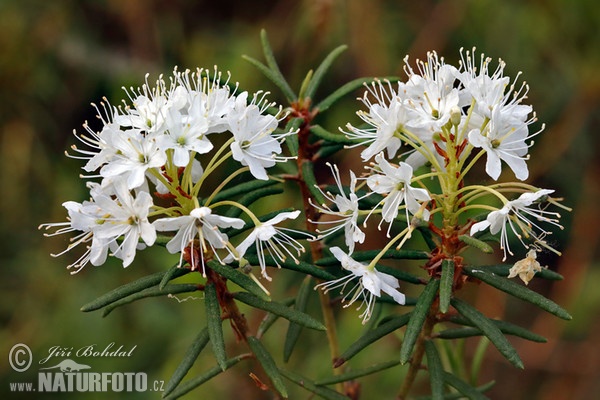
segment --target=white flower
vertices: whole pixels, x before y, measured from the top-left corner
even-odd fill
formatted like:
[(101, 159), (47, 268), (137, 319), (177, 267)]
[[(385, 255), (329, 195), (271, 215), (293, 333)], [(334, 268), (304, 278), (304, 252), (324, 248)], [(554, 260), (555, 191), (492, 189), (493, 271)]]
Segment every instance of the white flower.
[(356, 242), (363, 243), (365, 238), (365, 233), (358, 227), (359, 207), (358, 203), (361, 198), (356, 195), (355, 191), (357, 179), (354, 173), (350, 170), (350, 192), (347, 196), (342, 185), (338, 167), (327, 163), (332, 172), (339, 194), (334, 195), (329, 192), (323, 192), (317, 185), (317, 188), (327, 200), (332, 202), (335, 206), (335, 210), (324, 204), (320, 206), (315, 204), (309, 199), (311, 205), (317, 209), (320, 213), (335, 216), (341, 218), (329, 221), (310, 221), (316, 224), (326, 224), (334, 226), (325, 230), (317, 230), (320, 239), (332, 234), (340, 229), (344, 229), (345, 233), (345, 242), (352, 254)]
[[(503, 261), (506, 260), (506, 253), (513, 255), (510, 249), (508, 235), (506, 227), (508, 225), (526, 248), (529, 247), (524, 243), (523, 238), (533, 238), (534, 242), (554, 251), (543, 240), (543, 236), (551, 234), (543, 229), (533, 221), (546, 222), (562, 228), (557, 219), (548, 217), (561, 217), (558, 213), (550, 212), (537, 208), (530, 207), (534, 204), (538, 203), (546, 196), (554, 192), (555, 190), (541, 189), (533, 193), (530, 192), (524, 193), (518, 198), (508, 202), (500, 209), (489, 213), (485, 220), (477, 223), (472, 226), (470, 232), (471, 236), (478, 232), (483, 231), (489, 228), (491, 234), (496, 234), (500, 231), (500, 248), (505, 251)], [(535, 233), (534, 228), (541, 232)]]
[[(403, 99), (399, 97), (392, 87), (389, 81), (382, 82), (377, 80), (368, 86), (361, 100), (367, 107), (368, 111), (360, 111), (356, 114), (371, 127), (366, 129), (357, 128), (348, 123), (349, 132), (345, 132), (346, 136), (351, 139), (361, 140), (361, 144), (369, 144), (369, 146), (361, 152), (361, 156), (364, 161), (368, 161), (376, 154), (386, 149), (390, 158), (394, 157), (401, 145), (399, 134), (407, 123), (411, 121), (414, 116), (414, 112)], [(374, 103), (369, 97), (374, 97)]]
[[(244, 221), (238, 218), (231, 218), (212, 214), (212, 210), (207, 207), (199, 207), (191, 211), (189, 215), (183, 215), (178, 217), (168, 218), (162, 218), (152, 222), (157, 231), (178, 231), (175, 235), (166, 245), (167, 250), (172, 254), (181, 253), (179, 266), (181, 266), (185, 248), (197, 237), (199, 238), (200, 263), (202, 267), (202, 273), (205, 275), (204, 255), (207, 250), (206, 243), (211, 247), (213, 253), (217, 258), (219, 257), (215, 249), (227, 248), (226, 245), (228, 238), (226, 234), (220, 232), (218, 228), (224, 228), (233, 227), (238, 229), (244, 226)], [(198, 261), (194, 259), (194, 253), (192, 250), (191, 255), (192, 269), (196, 268)]]
[(146, 136), (136, 129), (132, 129), (125, 131), (109, 131), (110, 140), (106, 140), (114, 150), (114, 155), (100, 170), (100, 175), (104, 178), (114, 178), (118, 177), (126, 180), (128, 189), (133, 189), (142, 186), (145, 182), (145, 174), (147, 170), (154, 168), (160, 168), (166, 163), (167, 159), (165, 152), (159, 148), (155, 138)]
[[(49, 228), (58, 227), (57, 231), (47, 236), (73, 232), (82, 232), (70, 240), (71, 244), (62, 252), (52, 256), (59, 256), (79, 245), (91, 243), (84, 254), (67, 268), (75, 268), (74, 274), (83, 269), (88, 262), (97, 266), (105, 262), (109, 248), (113, 255), (123, 260), (123, 266), (127, 267), (133, 261), (140, 237), (149, 247), (153, 244), (156, 238), (156, 232), (147, 219), (152, 202), (151, 196), (145, 192), (140, 192), (135, 199), (126, 187), (124, 182), (120, 181), (108, 187), (104, 188), (97, 184), (92, 185), (91, 191), (92, 201), (85, 201), (81, 204), (72, 201), (63, 203), (69, 214), (69, 222), (43, 224), (39, 227)], [(123, 237), (121, 245), (116, 241)]]
[(267, 181), (268, 177), (265, 169), (274, 166), (276, 162), (285, 161), (289, 158), (276, 156), (282, 152), (280, 140), (290, 133), (282, 135), (273, 135), (273, 131), (277, 128), (279, 121), (275, 116), (263, 114), (267, 107), (273, 105), (264, 101), (264, 97), (259, 99), (257, 92), (251, 103), (247, 105), (247, 91), (237, 95), (234, 108), (228, 115), (229, 128), (236, 140), (231, 144), (232, 157), (243, 165), (247, 165), (255, 178)]
[(173, 92), (173, 96), (179, 98), (178, 103), (184, 103), (188, 113), (193, 119), (200, 118), (206, 121), (208, 126), (206, 134), (223, 132), (227, 130), (229, 125), (225, 116), (231, 112), (234, 106), (236, 97), (233, 94), (237, 87), (231, 92), (228, 85), (230, 78), (229, 72), (224, 84), (222, 82), (222, 75), (215, 66), (214, 72), (211, 77), (208, 70), (198, 69), (192, 73), (188, 70), (182, 73), (175, 71), (174, 74), (179, 85)]
[[(405, 206), (407, 223), (410, 223), (409, 213), (416, 214), (421, 208), (420, 202), (430, 201), (431, 197), (426, 189), (411, 187), (411, 181), (413, 177), (413, 168), (408, 164), (401, 161), (398, 167), (394, 167), (384, 158), (382, 152), (376, 156), (375, 160), (379, 169), (383, 174), (377, 173), (377, 170), (373, 169), (376, 173), (367, 178), (367, 183), (370, 189), (375, 192), (386, 196), (383, 200), (382, 214), (383, 220), (391, 224), (398, 214), (400, 206), (404, 201)], [(429, 217), (428, 210), (423, 210), (423, 219), (428, 221)]]
[[(256, 226), (250, 234), (236, 247), (239, 257), (243, 257), (246, 252), (253, 243), (254, 243), (262, 274), (268, 280), (272, 280), (266, 272), (265, 249), (272, 257), (279, 267), (279, 262), (284, 262), (288, 255), (295, 261), (298, 262), (298, 258), (305, 251), (304, 247), (296, 240), (290, 236), (281, 228), (276, 228), (275, 225), (287, 219), (296, 219), (301, 212), (298, 210), (291, 212), (284, 212)], [(224, 260), (225, 264), (233, 261), (233, 256), (229, 255)], [(292, 254), (292, 250), (296, 251), (296, 255)]]
[(521, 280), (527, 285), (533, 278), (536, 272), (540, 272), (543, 269), (539, 263), (536, 259), (537, 255), (537, 251), (535, 249), (531, 249), (527, 254), (526, 258), (522, 260), (517, 261), (514, 266), (510, 268), (508, 278), (512, 278), (518, 275)]
[(492, 113), (492, 118), (482, 132), (480, 129), (474, 129), (469, 132), (468, 137), (469, 142), (475, 147), (482, 148), (486, 151), (487, 158), (486, 167), (486, 173), (496, 181), (501, 174), (501, 160), (505, 162), (513, 171), (518, 180), (526, 180), (529, 174), (526, 162), (528, 149), (532, 144), (527, 144), (526, 140), (540, 133), (540, 131), (532, 135), (529, 134), (528, 126), (529, 122), (524, 122), (518, 119), (523, 116), (522, 109), (516, 110), (517, 114), (508, 111), (502, 107), (496, 107)]
[(208, 123), (206, 119), (187, 115), (183, 115), (180, 111), (171, 109), (166, 117), (166, 131), (164, 135), (157, 137), (157, 145), (163, 150), (173, 149), (173, 164), (178, 167), (184, 167), (188, 165), (190, 158), (190, 154), (194, 152), (200, 154), (208, 153), (214, 147), (205, 135), (208, 129)]
[(124, 89), (133, 106), (128, 106), (119, 114), (115, 115), (114, 122), (125, 128), (131, 128), (140, 130), (148, 134), (158, 134), (163, 132), (165, 128), (165, 121), (170, 108), (181, 106), (173, 102), (177, 100), (177, 96), (172, 99), (170, 95), (175, 88), (174, 82), (172, 80), (169, 89), (161, 75), (156, 82), (156, 86), (152, 87), (148, 84), (149, 73), (145, 77), (146, 83), (140, 88), (134, 89), (132, 86), (128, 91), (125, 87)]
[(416, 121), (412, 124), (432, 134), (439, 131), (450, 119), (453, 108), (459, 105), (459, 90), (453, 86), (457, 72), (456, 68), (444, 63), (444, 58), (439, 58), (436, 52), (428, 52), (426, 61), (417, 61), (418, 73), (411, 68), (408, 62), (408, 55), (405, 59), (405, 71), (409, 77), (405, 87), (407, 97), (416, 113)]
[(351, 294), (350, 300), (343, 307), (351, 306), (358, 298), (362, 296), (362, 302), (358, 309), (359, 310), (365, 305), (365, 309), (359, 317), (363, 319), (362, 323), (364, 324), (370, 319), (375, 302), (375, 297), (380, 297), (382, 292), (389, 294), (398, 304), (405, 305), (405, 295), (397, 290), (399, 283), (395, 277), (378, 271), (374, 268), (369, 268), (364, 264), (356, 261), (346, 254), (338, 247), (333, 247), (329, 249), (335, 257), (340, 261), (343, 268), (351, 272), (351, 274), (335, 280), (319, 284), (314, 288), (321, 288), (326, 292), (335, 288), (341, 287), (342, 295), (344, 289), (348, 283), (358, 276), (359, 280), (357, 284), (350, 290), (349, 294), (345, 295), (342, 301), (346, 301)]
[(461, 48), (461, 71), (456, 75), (464, 87), (460, 95), (464, 97), (462, 106), (470, 104), (472, 99), (475, 101), (475, 112), (483, 117), (491, 118), (491, 113), (495, 107), (503, 103), (506, 88), (511, 78), (503, 76), (503, 72), (506, 64), (500, 59), (496, 69), (490, 74), (489, 66), (492, 59), (481, 54), (479, 65), (476, 64), (475, 54), (475, 50), (463, 52)]
[[(93, 229), (94, 236), (105, 241), (109, 244), (114, 256), (123, 260), (123, 266), (127, 267), (133, 260), (141, 238), (147, 246), (153, 245), (156, 238), (156, 230), (148, 220), (149, 211), (153, 204), (152, 198), (148, 192), (141, 192), (134, 198), (123, 181), (115, 181), (114, 186), (115, 199), (104, 194), (100, 194), (93, 198), (95, 202), (104, 214), (101, 219), (97, 221)], [(122, 243), (118, 244), (116, 239), (123, 238)]]

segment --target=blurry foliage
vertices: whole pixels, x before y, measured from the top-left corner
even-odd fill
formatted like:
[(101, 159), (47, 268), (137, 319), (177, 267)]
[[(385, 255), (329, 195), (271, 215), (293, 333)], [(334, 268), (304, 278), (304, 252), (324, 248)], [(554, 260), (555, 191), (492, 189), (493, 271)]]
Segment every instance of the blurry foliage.
[[(192, 338), (197, 334), (195, 320), (204, 317), (196, 299), (178, 305), (175, 300), (151, 299), (119, 310), (102, 320), (99, 314), (81, 314), (79, 306), (114, 287), (173, 264), (172, 258), (146, 250), (127, 271), (112, 262), (100, 268), (89, 267), (72, 278), (64, 268), (72, 254), (56, 260), (47, 254), (64, 247), (63, 238), (44, 240), (35, 227), (43, 222), (64, 220), (64, 210), (59, 205), (65, 199), (84, 200), (76, 176), (81, 164), (62, 155), (74, 141), (70, 133), (88, 119), (93, 126), (96, 114), (89, 104), (107, 96), (115, 105), (124, 97), (120, 86), (141, 85), (145, 73), (169, 73), (176, 64), (180, 69), (217, 64), (248, 90), (275, 89), (240, 56), (260, 56), (259, 30), (266, 27), (284, 74), (298, 86), (304, 72), (335, 46), (345, 43), (350, 47), (335, 66), (330, 88), (361, 76), (402, 75), (402, 57), (421, 58), (433, 48), (454, 62), (460, 47), (476, 47), (493, 58), (504, 58), (513, 77), (519, 69), (530, 86), (530, 101), (547, 127), (534, 148), (530, 168), (535, 185), (555, 188), (575, 210), (564, 218), (566, 230), (554, 238), (564, 252), (561, 258), (548, 256), (540, 261), (566, 276), (563, 282), (537, 282), (534, 288), (569, 309), (575, 318), (569, 324), (502, 297), (484, 287), (472, 291), (478, 308), (491, 316), (511, 313), (511, 319), (549, 338), (548, 344), (531, 346), (520, 339), (514, 342), (527, 367), (518, 377), (519, 387), (498, 385), (489, 393), (492, 398), (531, 399), (589, 399), (600, 391), (600, 358), (596, 349), (600, 335), (600, 299), (594, 292), (600, 281), (598, 256), (600, 211), (596, 205), (600, 194), (600, 165), (598, 135), (600, 124), (600, 5), (594, 0), (493, 1), (489, 0), (394, 1), (290, 0), (257, 2), (225, 0), (210, 2), (187, 0), (89, 0), (1, 0), (0, 7), (0, 211), (1, 224), (0, 337), (3, 361), (13, 343), (28, 343), (38, 360), (50, 346), (80, 347), (88, 344), (138, 346), (130, 359), (94, 360), (94, 365), (109, 371), (145, 371), (151, 379), (168, 379)], [(231, 398), (241, 392), (246, 399), (265, 397), (242, 369), (222, 375), (201, 389), (207, 398)], [(330, 369), (310, 354), (325, 351), (316, 333), (306, 336), (304, 360), (292, 358), (290, 362), (316, 374)], [(514, 383), (515, 371), (491, 351), (482, 378)], [(340, 121), (352, 121), (359, 104), (350, 98), (330, 113), (337, 121), (318, 121), (333, 130)], [(365, 387), (379, 392), (363, 393), (364, 398), (386, 398), (402, 370), (399, 366), (375, 389), (365, 377)], [(341, 336), (343, 349), (361, 334), (352, 314), (342, 315), (350, 320)], [(27, 380), (0, 362), (0, 392), (7, 390), (8, 382)], [(399, 348), (399, 340), (374, 348), (374, 356)], [(475, 352), (475, 342), (466, 341), (467, 354)], [(193, 369), (204, 371), (202, 364), (203, 353)], [(283, 346), (275, 337), (272, 346)]]

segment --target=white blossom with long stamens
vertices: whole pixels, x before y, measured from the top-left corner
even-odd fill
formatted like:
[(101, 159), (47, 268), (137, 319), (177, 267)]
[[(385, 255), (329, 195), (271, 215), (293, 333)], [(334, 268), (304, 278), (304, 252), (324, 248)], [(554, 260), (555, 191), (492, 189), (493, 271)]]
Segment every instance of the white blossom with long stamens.
[(357, 261), (352, 258), (338, 247), (333, 247), (329, 249), (335, 257), (339, 260), (344, 269), (352, 273), (338, 279), (316, 285), (315, 289), (319, 288), (327, 292), (330, 290), (341, 287), (342, 295), (346, 285), (358, 277), (358, 281), (349, 292), (343, 297), (344, 307), (350, 306), (358, 299), (362, 296), (362, 302), (357, 309), (360, 310), (364, 305), (365, 309), (359, 316), (362, 320), (364, 325), (371, 317), (376, 298), (381, 296), (381, 292), (388, 293), (398, 304), (405, 305), (405, 295), (397, 290), (399, 283), (397, 279), (390, 275), (379, 271), (375, 268), (370, 268), (366, 265)]
[(206, 242), (210, 247), (214, 255), (219, 258), (216, 249), (227, 249), (231, 255), (231, 251), (227, 247), (228, 239), (227, 235), (219, 231), (219, 228), (226, 228), (231, 227), (239, 229), (245, 225), (243, 219), (226, 217), (213, 214), (211, 209), (207, 207), (199, 207), (191, 211), (189, 215), (184, 215), (177, 217), (157, 219), (153, 224), (157, 231), (178, 231), (175, 235), (166, 245), (167, 250), (172, 254), (180, 253), (179, 267), (183, 261), (183, 256), (185, 248), (194, 244), (192, 243), (198, 236), (199, 242), (200, 260), (194, 260), (194, 252), (191, 252), (191, 258), (192, 270), (198, 263), (201, 265), (203, 275), (205, 275), (205, 261), (204, 256), (207, 250)]
[(365, 238), (365, 233), (358, 227), (359, 207), (358, 203), (360, 199), (355, 192), (356, 188), (357, 179), (354, 173), (350, 170), (350, 191), (347, 196), (342, 185), (338, 166), (327, 163), (332, 172), (339, 194), (333, 194), (329, 192), (325, 192), (318, 187), (316, 187), (323, 195), (323, 197), (335, 205), (335, 210), (325, 204), (317, 205), (310, 198), (309, 200), (312, 206), (316, 208), (321, 214), (339, 217), (339, 219), (328, 221), (319, 220), (310, 222), (320, 225), (334, 225), (324, 230), (317, 229), (318, 239), (321, 239), (334, 233), (341, 229), (344, 229), (345, 237), (345, 242), (352, 254), (356, 243), (363, 243)]
[(533, 204), (539, 204), (543, 198), (554, 192), (554, 190), (542, 189), (535, 192), (531, 192), (523, 193), (519, 198), (507, 202), (501, 209), (491, 212), (487, 215), (486, 220), (476, 223), (471, 227), (470, 234), (472, 236), (478, 232), (483, 231), (489, 228), (490, 234), (496, 234), (500, 231), (500, 247), (504, 252), (504, 256), (503, 261), (505, 261), (508, 253), (513, 255), (509, 245), (507, 225), (525, 247), (529, 247), (523, 239), (532, 239), (535, 245), (540, 245), (548, 249), (558, 253), (543, 240), (543, 237), (550, 234), (538, 225), (539, 222), (545, 222), (563, 228), (558, 222), (559, 214), (532, 207)]

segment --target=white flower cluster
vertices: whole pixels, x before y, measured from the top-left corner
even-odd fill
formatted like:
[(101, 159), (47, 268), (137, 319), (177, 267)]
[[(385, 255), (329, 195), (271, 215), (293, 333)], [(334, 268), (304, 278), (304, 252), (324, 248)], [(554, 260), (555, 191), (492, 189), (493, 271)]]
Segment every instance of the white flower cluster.
[[(169, 253), (181, 253), (180, 266), (183, 262), (184, 250), (195, 243), (200, 259), (194, 259), (194, 251), (190, 254), (192, 269), (201, 266), (203, 271), (206, 253), (222, 262), (238, 261), (254, 242), (261, 256), (261, 267), (265, 277), (264, 249), (277, 260), (284, 260), (287, 255), (296, 256), (289, 250), (299, 253), (304, 250), (301, 245), (273, 225), (287, 219), (295, 219), (300, 212), (287, 212), (262, 223), (244, 206), (233, 201), (209, 202), (236, 176), (248, 170), (257, 180), (269, 180), (266, 169), (289, 158), (281, 156), (283, 139), (297, 132), (275, 133), (280, 121), (284, 117), (279, 106), (274, 115), (267, 112), (274, 104), (268, 102), (262, 92), (252, 95), (229, 88), (229, 75), (223, 84), (222, 75), (215, 67), (214, 73), (204, 70), (179, 72), (175, 69), (168, 83), (161, 76), (153, 87), (146, 82), (141, 88), (125, 90), (131, 103), (117, 108), (104, 101), (96, 110), (103, 127), (97, 132), (84, 123), (86, 134), (75, 136), (90, 149), (72, 148), (78, 154), (70, 156), (86, 160), (84, 170), (91, 174), (86, 178), (101, 178), (100, 183), (89, 183), (91, 199), (80, 203), (70, 201), (63, 204), (69, 215), (68, 222), (41, 225), (46, 228), (58, 228), (52, 235), (70, 232), (79, 232), (65, 252), (80, 244), (88, 247), (83, 256), (70, 266), (78, 273), (88, 262), (94, 265), (103, 265), (109, 253), (122, 260), (124, 268), (132, 263), (137, 249), (155, 244), (158, 232), (177, 231), (166, 246)], [(214, 209), (221, 206), (238, 207), (254, 222), (254, 229), (237, 248), (230, 243), (227, 235), (221, 229), (234, 228), (239, 230), (247, 224), (243, 219), (218, 215)], [(206, 178), (231, 157), (242, 166), (216, 188), (207, 189)]]
[[(401, 216), (407, 227), (389, 241), (384, 250), (397, 243), (397, 248), (403, 245), (416, 227), (429, 220), (433, 214), (440, 213), (447, 233), (458, 232), (458, 225), (467, 224), (461, 232), (466, 233), (473, 221), (459, 222), (459, 216), (464, 211), (478, 209), (488, 212), (486, 219), (473, 225), (470, 231), (472, 235), (489, 228), (492, 234), (500, 233), (501, 249), (510, 253), (507, 225), (525, 246), (523, 238), (532, 239), (534, 248), (544, 247), (553, 250), (542, 240), (547, 233), (539, 225), (540, 220), (558, 226), (559, 214), (541, 209), (540, 205), (547, 201), (558, 204), (547, 196), (554, 191), (534, 187), (523, 183), (498, 183), (487, 186), (466, 184), (464, 178), (480, 158), (486, 156), (485, 172), (495, 181), (499, 178), (504, 162), (521, 182), (528, 178), (528, 149), (533, 143), (530, 139), (542, 131), (530, 132), (529, 127), (536, 119), (531, 106), (522, 104), (529, 90), (525, 83), (519, 86), (504, 75), (505, 65), (501, 60), (495, 70), (490, 69), (490, 59), (483, 56), (476, 63), (474, 52), (461, 52), (461, 62), (458, 68), (448, 64), (434, 52), (429, 53), (425, 62), (418, 61), (416, 71), (405, 58), (407, 79), (396, 83), (376, 80), (370, 84), (360, 100), (368, 109), (357, 112), (364, 124), (359, 127), (348, 124), (343, 132), (347, 138), (357, 142), (347, 147), (366, 146), (360, 154), (367, 173), (360, 174), (350, 171), (350, 193), (345, 193), (337, 166), (331, 167), (336, 185), (335, 194), (321, 190), (324, 198), (333, 205), (313, 204), (322, 216), (334, 216), (314, 223), (328, 225), (328, 229), (319, 231), (321, 240), (341, 229), (345, 230), (345, 242), (350, 252), (341, 259), (341, 249), (334, 255), (342, 262), (342, 266), (364, 282), (368, 272), (370, 281), (379, 281), (378, 285), (369, 284), (354, 293), (361, 293), (367, 308), (363, 316), (367, 318), (373, 305), (373, 296), (378, 297), (381, 291), (372, 289), (391, 282), (390, 277), (380, 273), (375, 268), (376, 260), (365, 266), (351, 259), (356, 243), (363, 243), (365, 236), (358, 219), (363, 216), (365, 226), (372, 215), (381, 214), (380, 227), (383, 222), (388, 223), (387, 235), (389, 239), (393, 222)], [(499, 209), (476, 200), (492, 194), (504, 205)], [(397, 283), (387, 286), (387, 292), (401, 304)], [(518, 193), (521, 197), (511, 201), (504, 196), (506, 192)], [(369, 197), (379, 199), (368, 204), (360, 202)], [(321, 286), (327, 289), (338, 284), (332, 282)], [(437, 177), (437, 184), (429, 183)], [(357, 299), (355, 294), (349, 304)]]

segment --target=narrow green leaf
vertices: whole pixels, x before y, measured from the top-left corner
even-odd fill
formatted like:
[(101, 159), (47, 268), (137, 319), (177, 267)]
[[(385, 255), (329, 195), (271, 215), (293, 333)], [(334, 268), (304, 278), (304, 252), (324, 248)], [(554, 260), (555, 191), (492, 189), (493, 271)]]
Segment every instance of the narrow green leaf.
[(262, 29), (260, 34), (262, 47), (266, 62), (270, 69), (278, 78), (281, 83), (286, 88), (281, 88), (283, 92), (286, 97), (290, 102), (296, 99), (296, 96), (284, 77), (280, 70), (273, 53), (272, 48), (269, 42), (267, 35), (266, 30)]
[(333, 62), (341, 53), (347, 49), (347, 45), (341, 45), (336, 48), (327, 55), (323, 61), (315, 71), (311, 80), (307, 87), (305, 93), (305, 97), (312, 99), (324, 76), (330, 67)]
[(281, 375), (277, 366), (271, 355), (263, 345), (260, 340), (253, 336), (247, 336), (247, 342), (251, 350), (255, 355), (257, 360), (262, 366), (264, 371), (270, 379), (276, 391), (280, 393), (284, 398), (288, 398), (287, 389), (283, 381)]
[(162, 296), (174, 295), (182, 293), (194, 292), (198, 290), (198, 284), (168, 284), (162, 290), (157, 286), (145, 289), (113, 302), (108, 305), (104, 308), (102, 316), (105, 317), (116, 308), (144, 298)]
[(247, 194), (259, 189), (274, 185), (279, 182), (272, 180), (264, 180), (252, 179), (242, 183), (237, 184), (233, 187), (223, 190), (216, 194), (212, 201), (213, 202), (217, 202), (222, 200), (231, 199), (241, 194)]
[(424, 278), (418, 277), (402, 270), (392, 267), (380, 264), (376, 264), (376, 269), (381, 272), (391, 275), (401, 281), (406, 282), (413, 284), (417, 284), (422, 285), (428, 283)]
[[(342, 98), (351, 93), (359, 89), (372, 81), (376, 78), (359, 78), (346, 83), (329, 95), (314, 107), (319, 110), (319, 112), (325, 111)], [(389, 78), (385, 78), (393, 82), (400, 79), (395, 77), (391, 77)]]
[(242, 55), (243, 59), (249, 62), (253, 65), (279, 88), (290, 103), (296, 100), (297, 97), (281, 74), (277, 72), (272, 70), (268, 67), (259, 61), (251, 57), (246, 55)]
[(474, 277), (488, 284), (513, 296), (531, 303), (554, 315), (555, 315), (564, 320), (571, 320), (572, 316), (565, 310), (557, 304), (542, 295), (508, 279), (500, 277), (481, 269), (477, 268), (466, 267), (462, 270), (469, 276)]
[(319, 125), (312, 125), (309, 130), (316, 136), (329, 142), (341, 144), (356, 144), (355, 140), (348, 139), (344, 134), (340, 133), (336, 133), (330, 132), (325, 129)]
[(388, 320), (374, 329), (365, 333), (335, 360), (334, 361), (334, 369), (342, 365), (371, 344), (407, 324), (410, 318), (411, 312), (403, 315), (392, 318)]
[[(443, 397), (444, 400), (464, 400), (465, 395), (461, 393), (446, 393)], [(495, 385), (495, 381), (491, 381), (487, 383), (479, 386), (474, 389), (483, 394), (484, 393)], [(415, 398), (415, 400), (436, 400), (431, 396), (420, 396)]]
[(485, 253), (489, 254), (493, 254), (494, 250), (490, 245), (483, 241), (475, 238), (469, 235), (459, 235), (459, 240), (470, 246), (474, 247), (480, 250)]
[(429, 340), (425, 340), (425, 351), (427, 359), (427, 366), (430, 378), (432, 395), (432, 400), (443, 399), (444, 384), (443, 375), (444, 372), (440, 356), (433, 342)]
[[(197, 387), (208, 381), (218, 375), (224, 371), (220, 366), (215, 366), (204, 373), (180, 385), (169, 395), (165, 396), (165, 400), (173, 400), (178, 398), (188, 393)], [(229, 359), (225, 362), (226, 369), (229, 369), (240, 361), (248, 357), (248, 355), (244, 354), (243, 355), (239, 355)]]
[[(384, 259), (404, 259), (417, 260), (428, 259), (431, 257), (430, 253), (424, 251), (400, 249), (402, 250), (389, 250), (385, 252), (381, 258)], [(360, 262), (373, 260), (377, 256), (380, 251), (378, 250), (369, 250), (365, 251), (357, 251), (353, 252), (352, 257), (355, 260)], [(315, 265), (324, 266), (338, 265), (341, 263), (334, 256), (323, 258), (317, 261)]]
[(201, 352), (206, 346), (209, 340), (208, 329), (204, 328), (196, 337), (185, 353), (184, 357), (171, 377), (165, 386), (162, 397), (169, 395), (179, 384), (183, 379), (195, 362)]
[(522, 361), (514, 348), (494, 323), (476, 309), (467, 303), (454, 297), (451, 302), (458, 312), (484, 333), (505, 358), (518, 368), (523, 369), (524, 366)]
[(431, 231), (428, 227), (420, 226), (417, 229), (420, 233), (424, 240), (430, 250), (432, 250), (438, 247), (438, 245), (433, 238), (433, 235)]
[(327, 378), (317, 380), (315, 383), (317, 385), (329, 385), (349, 381), (378, 372), (391, 368), (400, 364), (400, 362), (396, 360), (390, 361), (376, 364), (366, 368), (356, 370), (352, 370), (348, 372), (338, 375), (334, 375)]
[(269, 295), (253, 280), (247, 275), (242, 272), (238, 269), (235, 269), (227, 265), (223, 265), (216, 260), (212, 260), (207, 263), (210, 268), (222, 276), (246, 290), (264, 300), (269, 301), (270, 299)]
[(320, 190), (317, 187), (317, 183), (316, 179), (314, 175), (314, 166), (312, 162), (304, 160), (301, 166), (302, 172), (302, 176), (311, 194), (314, 198), (318, 204), (324, 204), (327, 202)]
[[(285, 140), (286, 145), (287, 145), (291, 155), (295, 157), (298, 156), (299, 144), (297, 133), (286, 137)], [(284, 132), (297, 131), (305, 120), (302, 118), (293, 118), (288, 121)], [(287, 164), (286, 162), (282, 164)]]
[(159, 290), (163, 290), (164, 288), (169, 282), (177, 277), (181, 276), (181, 271), (178, 271), (183, 268), (185, 269), (185, 267), (179, 267), (179, 262), (172, 267), (164, 273), (164, 275), (159, 284)]
[(473, 385), (477, 383), (482, 364), (484, 359), (485, 353), (490, 343), (488, 337), (482, 337), (479, 342), (476, 348), (471, 365), (471, 369), (470, 380)]
[(444, 381), (451, 386), (467, 397), (472, 400), (483, 400), (490, 399), (484, 395), (477, 389), (471, 386), (459, 378), (447, 372), (444, 372)]
[[(534, 342), (543, 343), (547, 342), (546, 338), (540, 335), (534, 333), (524, 328), (505, 321), (490, 319), (500, 330), (502, 333), (523, 338)], [(456, 328), (446, 329), (434, 335), (441, 339), (453, 339), (470, 337), (483, 335), (483, 332), (477, 328), (470, 326), (463, 328)], [(459, 321), (458, 323), (472, 325), (469, 321), (465, 320), (463, 321), (453, 318), (451, 322)]]
[[(506, 277), (509, 275), (509, 272), (513, 265), (501, 264), (499, 265), (492, 265), (477, 267), (480, 269), (493, 274)], [(543, 268), (542, 270), (537, 272), (534, 276), (535, 278), (539, 278), (551, 280), (562, 280), (565, 278), (560, 274), (547, 268)]]
[(440, 283), (440, 289), (439, 293), (440, 299), (440, 312), (444, 314), (448, 312), (448, 310), (453, 292), (454, 275), (455, 265), (453, 259), (444, 259), (442, 262), (442, 267)]
[[(113, 290), (82, 306), (80, 310), (84, 312), (94, 311), (102, 308), (111, 303), (147, 288), (154, 286), (160, 283), (166, 274), (171, 272), (167, 271), (168, 272), (159, 272), (136, 280), (121, 286)], [(190, 272), (190, 270), (185, 268), (180, 268), (177, 272), (173, 274), (173, 280), (177, 277), (182, 276)]]
[[(260, 339), (279, 318), (279, 315), (271, 313), (267, 313), (261, 322), (257, 330), (256, 337)], [(291, 297), (280, 301), (280, 303), (288, 307), (292, 306), (295, 301), (295, 297)]]
[(344, 145), (340, 144), (332, 143), (324, 143), (317, 152), (314, 158), (315, 160), (322, 159), (327, 159), (336, 153), (340, 151), (345, 148)]
[(218, 364), (222, 368), (223, 372), (226, 368), (226, 362), (227, 358), (226, 353), (222, 325), (221, 312), (216, 290), (215, 284), (211, 282), (206, 285), (204, 290), (205, 296), (205, 304), (208, 332), (213, 351)]
[(310, 82), (313, 76), (313, 69), (309, 70), (302, 83), (301, 86), (298, 97), (302, 100), (308, 97), (305, 95), (308, 85)]
[[(269, 196), (283, 193), (283, 189), (279, 187), (273, 188), (268, 187), (266, 188), (258, 189), (241, 197), (237, 202), (247, 207), (258, 200)], [(235, 207), (231, 207), (224, 215), (231, 218), (235, 218), (239, 217), (242, 212), (241, 208)]]
[(318, 396), (319, 398), (327, 400), (349, 400), (348, 397), (338, 392), (326, 387), (317, 385), (311, 380), (305, 377), (284, 369), (280, 369), (280, 373), (286, 378), (301, 387), (302, 387)]
[[(325, 280), (331, 280), (336, 279), (336, 276), (324, 269), (316, 267), (311, 264), (302, 261), (296, 262), (293, 260), (288, 258), (283, 262), (278, 262), (271, 256), (265, 256), (264, 261), (267, 266), (278, 267), (299, 272), (303, 274), (308, 274), (318, 279)], [(259, 260), (257, 256), (252, 254), (243, 256), (252, 265), (259, 265)]]
[(235, 299), (251, 306), (257, 308), (276, 314), (291, 321), (312, 329), (325, 331), (326, 327), (320, 322), (316, 320), (307, 314), (292, 309), (282, 304), (272, 301), (268, 302), (263, 300), (258, 297), (246, 292), (236, 292), (232, 294)]
[(432, 278), (428, 283), (418, 298), (417, 302), (409, 320), (400, 352), (400, 360), (403, 365), (409, 360), (418, 337), (425, 321), (428, 315), (439, 288), (440, 280)]
[[(303, 326), (290, 322), (284, 344), (283, 360), (287, 363), (299, 338)], [(309, 275), (304, 278), (299, 290), (294, 303), (294, 309), (301, 312), (305, 313), (310, 293), (313, 286), (313, 278)]]

